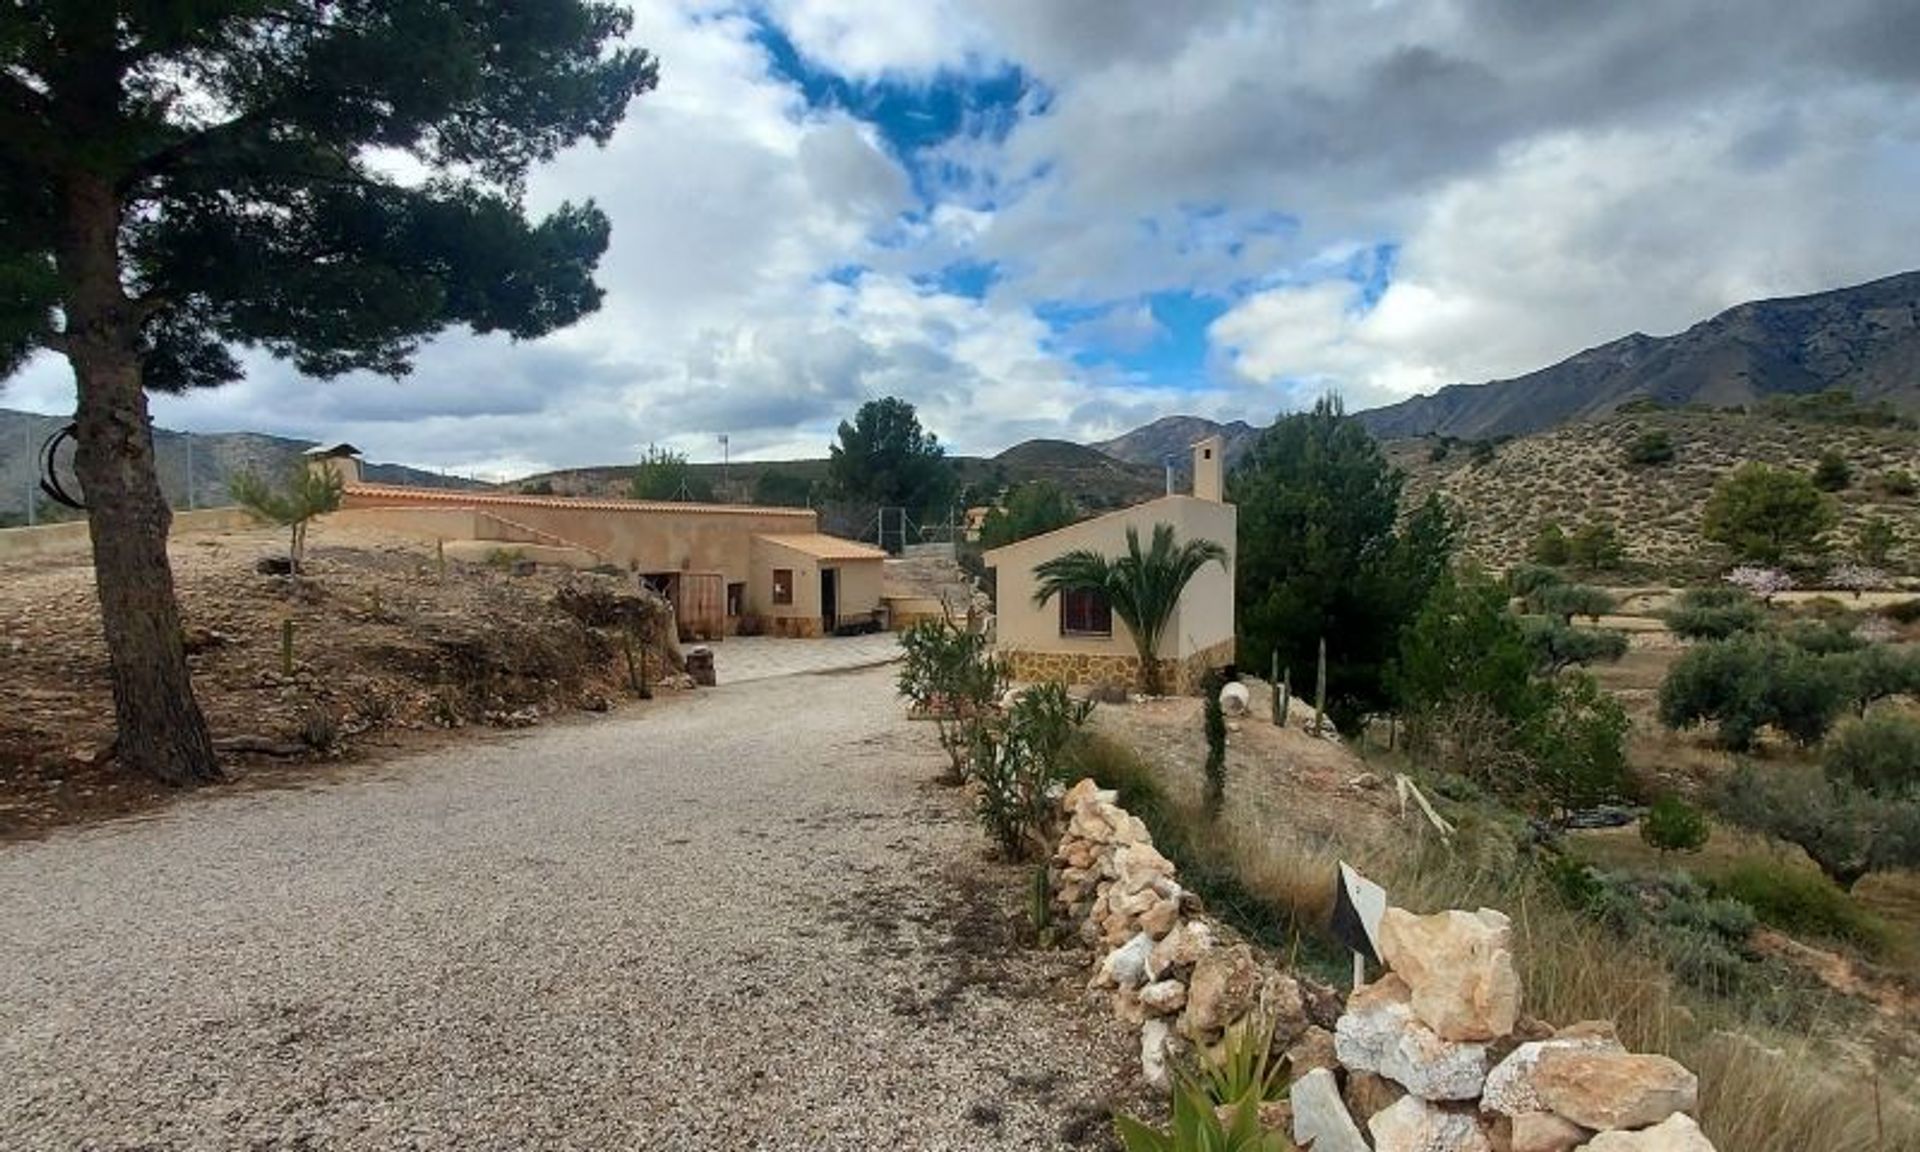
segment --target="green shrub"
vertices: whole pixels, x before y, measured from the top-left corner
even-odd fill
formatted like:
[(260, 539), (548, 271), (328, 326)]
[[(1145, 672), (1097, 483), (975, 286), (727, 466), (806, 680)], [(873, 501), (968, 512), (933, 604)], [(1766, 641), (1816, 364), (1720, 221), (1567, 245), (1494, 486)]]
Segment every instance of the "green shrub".
[(1920, 794), (1920, 723), (1893, 713), (1879, 712), (1841, 726), (1831, 737), (1825, 751), (1824, 766), (1830, 778), (1845, 780), (1878, 797), (1899, 798)]
[(1536, 564), (1555, 567), (1567, 564), (1571, 556), (1568, 537), (1557, 522), (1548, 522), (1538, 532), (1529, 546), (1529, 559)]
[(1765, 614), (1761, 605), (1742, 589), (1724, 586), (1685, 589), (1674, 607), (1664, 614), (1664, 619), (1671, 631), (1684, 638), (1696, 640), (1724, 640), (1736, 634), (1761, 630), (1765, 625)]
[(1862, 520), (1855, 533), (1854, 554), (1861, 563), (1875, 569), (1881, 568), (1888, 564), (1891, 553), (1900, 541), (1900, 534), (1893, 524), (1885, 518), (1877, 515), (1869, 515)]
[(1874, 702), (1904, 694), (1920, 695), (1920, 649), (1903, 649), (1872, 643), (1855, 651), (1832, 654), (1825, 658), (1825, 663), (1834, 674), (1848, 703), (1858, 715), (1864, 716)]
[(901, 636), (902, 659), (896, 689), (920, 713), (935, 720), (941, 744), (950, 761), (947, 783), (962, 783), (976, 742), (976, 727), (988, 718), (1009, 684), (1006, 662), (993, 655), (986, 637), (935, 619), (911, 625)]
[(1569, 622), (1574, 615), (1595, 618), (1613, 611), (1617, 606), (1615, 599), (1605, 590), (1585, 585), (1567, 584), (1554, 584), (1537, 589), (1527, 600), (1530, 610)]
[(1469, 461), (1472, 466), (1477, 467), (1490, 463), (1496, 458), (1496, 445), (1494, 441), (1488, 440), (1475, 440), (1469, 444)]
[(1673, 461), (1676, 453), (1670, 434), (1664, 430), (1653, 430), (1641, 434), (1628, 444), (1625, 450), (1625, 457), (1629, 465), (1640, 467), (1662, 466)]
[(1898, 624), (1912, 624), (1920, 621), (1920, 597), (1890, 603), (1879, 609), (1881, 615)]
[(1772, 725), (1805, 747), (1819, 743), (1846, 703), (1845, 685), (1835, 665), (1777, 639), (1743, 636), (1694, 646), (1671, 666), (1658, 694), (1658, 716), (1663, 726), (1678, 730), (1709, 722), (1716, 724), (1719, 744), (1733, 751), (1749, 750), (1761, 727)]
[(1826, 875), (1848, 891), (1862, 878), (1870, 873), (1920, 865), (1920, 800), (1879, 798), (1844, 779), (1830, 779), (1817, 769), (1781, 764), (1763, 771), (1750, 764), (1742, 764), (1724, 784), (1718, 803), (1721, 814), (1734, 823), (1800, 846)]
[(1065, 749), (1091, 713), (1092, 702), (1073, 700), (1060, 683), (1046, 682), (1021, 693), (1001, 723), (981, 722), (970, 727), (970, 771), (980, 786), (977, 809), (980, 820), (1008, 859), (1027, 859), (1046, 853), (1055, 804), (1050, 790), (1063, 777)]
[(1775, 861), (1749, 859), (1736, 864), (1721, 874), (1714, 884), (1715, 891), (1748, 907), (1762, 922), (1793, 935), (1849, 943), (1877, 953), (1891, 940), (1887, 925), (1860, 906), (1851, 896), (1818, 873)]
[(1203, 725), (1207, 751), (1204, 767), (1206, 807), (1210, 815), (1217, 815), (1223, 806), (1226, 783), (1227, 726), (1221, 696), (1223, 681), (1210, 673), (1204, 680)]
[(1531, 597), (1548, 587), (1564, 584), (1567, 580), (1560, 572), (1543, 564), (1519, 564), (1508, 570), (1505, 578), (1508, 589), (1512, 595), (1523, 598)]
[(1705, 505), (1703, 533), (1708, 540), (1725, 545), (1738, 560), (1776, 566), (1791, 556), (1819, 552), (1822, 536), (1838, 519), (1832, 499), (1821, 492), (1806, 475), (1751, 460), (1722, 477)]
[(1589, 571), (1610, 571), (1619, 568), (1625, 558), (1625, 547), (1615, 526), (1605, 521), (1590, 521), (1576, 530), (1569, 542), (1569, 561), (1575, 567)]
[(1684, 872), (1655, 876), (1603, 871), (1564, 861), (1548, 871), (1548, 879), (1570, 906), (1622, 937), (1651, 946), (1667, 969), (1689, 986), (1723, 997), (1741, 991), (1751, 969), (1746, 945), (1756, 922), (1754, 912), (1737, 901), (1715, 896)]
[(1828, 450), (1821, 455), (1812, 474), (1812, 478), (1816, 487), (1825, 492), (1834, 492), (1846, 489), (1852, 483), (1852, 470), (1844, 456), (1833, 450)]
[(1628, 792), (1628, 781), (1624, 740), (1631, 723), (1619, 701), (1589, 676), (1579, 673), (1543, 687), (1551, 693), (1548, 705), (1523, 728), (1524, 747), (1534, 766), (1535, 787), (1551, 808), (1563, 813), (1620, 799)]
[(1657, 799), (1639, 825), (1639, 833), (1642, 840), (1662, 854), (1674, 851), (1686, 853), (1697, 852), (1707, 843), (1711, 833), (1710, 825), (1701, 812), (1676, 795), (1664, 794)]
[(1534, 654), (1536, 671), (1552, 675), (1570, 666), (1615, 662), (1624, 657), (1630, 645), (1625, 632), (1608, 629), (1584, 629), (1572, 627), (1555, 617), (1523, 617), (1521, 627), (1527, 643)]
[(1855, 635), (1853, 628), (1847, 622), (1835, 620), (1799, 620), (1789, 623), (1781, 632), (1782, 638), (1802, 650), (1819, 655), (1828, 655), (1858, 651), (1867, 643)]
[(1878, 486), (1885, 495), (1896, 497), (1911, 497), (1920, 491), (1920, 485), (1909, 471), (1899, 469), (1893, 469), (1885, 472), (1879, 477)]

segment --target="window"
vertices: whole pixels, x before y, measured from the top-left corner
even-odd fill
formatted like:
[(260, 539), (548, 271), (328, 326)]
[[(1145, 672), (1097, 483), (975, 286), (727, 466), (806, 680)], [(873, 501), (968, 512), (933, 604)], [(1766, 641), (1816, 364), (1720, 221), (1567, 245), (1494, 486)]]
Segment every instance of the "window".
[(775, 605), (793, 605), (794, 582), (792, 569), (774, 569), (772, 573), (772, 600)]
[(1112, 636), (1111, 608), (1104, 594), (1091, 588), (1064, 591), (1060, 598), (1060, 631), (1062, 635)]

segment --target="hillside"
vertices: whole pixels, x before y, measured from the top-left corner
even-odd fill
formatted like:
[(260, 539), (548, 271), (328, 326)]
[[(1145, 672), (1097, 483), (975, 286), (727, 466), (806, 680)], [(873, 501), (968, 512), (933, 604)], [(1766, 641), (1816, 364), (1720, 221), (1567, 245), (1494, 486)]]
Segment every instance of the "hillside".
[(1393, 439), (1437, 434), (1468, 438), (1531, 434), (1574, 420), (1603, 416), (1629, 400), (1646, 396), (1665, 406), (1756, 407), (1768, 397), (1843, 388), (1863, 402), (1884, 401), (1910, 412), (1920, 412), (1920, 272), (1911, 272), (1813, 295), (1744, 303), (1669, 338), (1636, 333), (1581, 353), (1552, 366), (1516, 378), (1475, 385), (1456, 385), (1357, 415), (1378, 438)]
[[(1159, 494), (1165, 485), (1159, 464), (1147, 466), (1120, 461), (1089, 447), (1058, 440), (1025, 441), (991, 457), (957, 456), (952, 458), (962, 490), (993, 491), (1016, 484), (1045, 479), (1062, 486), (1085, 510), (1096, 511), (1132, 504)], [(690, 472), (696, 483), (710, 488), (718, 499), (739, 502), (751, 501), (767, 476), (794, 480), (794, 504), (807, 485), (823, 486), (828, 478), (828, 460), (814, 459), (690, 464)], [(631, 465), (604, 465), (541, 473), (516, 482), (520, 488), (550, 486), (553, 492), (564, 495), (624, 495), (631, 475)]]
[[(225, 505), (231, 502), (227, 490), (232, 476), (245, 470), (277, 477), (316, 442), (247, 432), (185, 434), (156, 426), (153, 435), (162, 488), (176, 507)], [(0, 408), (0, 526), (24, 520), (27, 493), (36, 487), (39, 451), (46, 438), (68, 422), (68, 418)], [(366, 463), (363, 474), (372, 481), (430, 487), (481, 487), (465, 479), (396, 464)], [(38, 513), (44, 518), (59, 518), (62, 512), (43, 498)], [(188, 468), (190, 455), (192, 502), (188, 497)]]
[[(1437, 440), (1400, 440), (1386, 445), (1390, 460), (1408, 471), (1410, 500), (1438, 490), (1464, 518), (1466, 555), (1495, 569), (1525, 559), (1528, 543), (1551, 520), (1569, 530), (1591, 519), (1608, 519), (1619, 528), (1631, 561), (1669, 572), (1716, 566), (1719, 562), (1700, 536), (1704, 505), (1717, 478), (1747, 459), (1808, 472), (1829, 447), (1847, 458), (1854, 475), (1854, 485), (1837, 495), (1844, 515), (1834, 540), (1843, 553), (1863, 517), (1875, 513), (1898, 525), (1905, 539), (1893, 558), (1904, 571), (1920, 571), (1920, 498), (1887, 492), (1882, 480), (1895, 469), (1920, 478), (1920, 433), (1906, 430), (1808, 424), (1759, 415), (1681, 410), (1632, 412), (1574, 424), (1500, 445), (1491, 461), (1476, 466), (1463, 448), (1444, 451)], [(1625, 447), (1640, 434), (1657, 430), (1667, 431), (1677, 452), (1672, 464), (1633, 468), (1625, 460)]]
[(1158, 468), (1171, 459), (1177, 471), (1184, 473), (1190, 469), (1189, 450), (1194, 443), (1211, 435), (1220, 434), (1226, 441), (1226, 458), (1230, 463), (1238, 460), (1252, 444), (1261, 430), (1239, 420), (1224, 424), (1201, 417), (1176, 415), (1161, 418), (1113, 439), (1094, 443), (1087, 446), (1118, 460)]

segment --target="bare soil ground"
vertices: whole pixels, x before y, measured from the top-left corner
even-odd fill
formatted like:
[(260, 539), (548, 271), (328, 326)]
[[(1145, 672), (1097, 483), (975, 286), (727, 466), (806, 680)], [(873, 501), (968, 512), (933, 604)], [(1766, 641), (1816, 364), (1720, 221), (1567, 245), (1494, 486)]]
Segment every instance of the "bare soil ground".
[[(1364, 763), (1340, 745), (1307, 734), (1300, 726), (1313, 710), (1295, 700), (1284, 730), (1270, 723), (1271, 691), (1264, 682), (1248, 679), (1252, 702), (1247, 717), (1229, 720), (1227, 772), (1232, 818), (1254, 827), (1266, 824), (1285, 828), (1310, 842), (1367, 841), (1389, 833), (1399, 816), (1396, 802)], [(1095, 708), (1093, 728), (1119, 740), (1168, 773), (1170, 783), (1180, 798), (1196, 802), (1203, 792), (1206, 749), (1200, 698), (1168, 697)]]
[[(235, 753), (227, 758), (233, 776), (257, 784), (291, 783), (341, 758), (390, 746), (419, 747), (450, 729), (472, 725), (513, 728), (576, 709), (603, 710), (626, 695), (624, 655), (607, 635), (583, 626), (552, 604), (565, 575), (438, 562), (431, 548), (416, 541), (321, 523), (313, 528), (304, 577), (297, 580), (257, 573), (256, 561), (285, 553), (285, 532), (266, 529), (178, 536), (169, 547), (197, 692), (218, 740), (244, 739), (275, 754)], [(0, 838), (165, 803), (172, 792), (118, 770), (111, 757), (113, 725), (107, 662), (86, 555), (0, 564), (0, 653), (7, 669), (7, 697), (0, 711)], [(286, 623), (293, 624), (291, 670), (282, 665)], [(652, 666), (657, 683), (668, 669), (656, 658)]]

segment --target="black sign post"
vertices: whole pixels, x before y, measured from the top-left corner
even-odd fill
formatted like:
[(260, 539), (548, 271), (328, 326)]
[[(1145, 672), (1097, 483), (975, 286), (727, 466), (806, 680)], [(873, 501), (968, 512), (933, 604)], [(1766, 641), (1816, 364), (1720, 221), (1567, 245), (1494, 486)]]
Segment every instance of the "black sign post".
[(1365, 982), (1366, 964), (1380, 962), (1378, 936), (1381, 919), (1387, 906), (1386, 894), (1381, 886), (1367, 879), (1343, 861), (1338, 864), (1339, 873), (1330, 927), (1335, 936), (1354, 953), (1354, 985), (1356, 989)]

